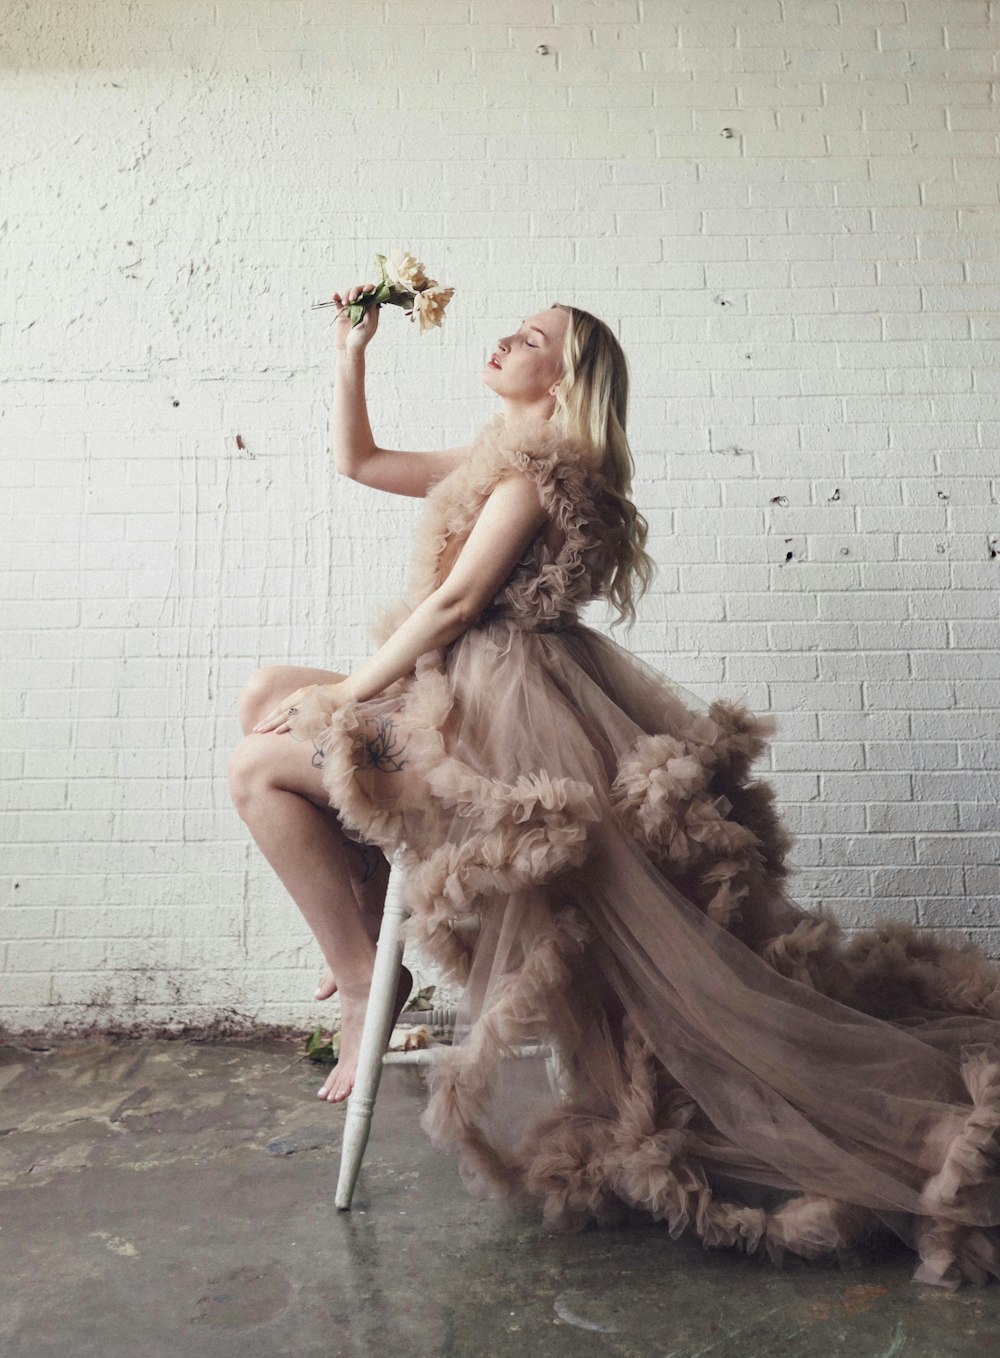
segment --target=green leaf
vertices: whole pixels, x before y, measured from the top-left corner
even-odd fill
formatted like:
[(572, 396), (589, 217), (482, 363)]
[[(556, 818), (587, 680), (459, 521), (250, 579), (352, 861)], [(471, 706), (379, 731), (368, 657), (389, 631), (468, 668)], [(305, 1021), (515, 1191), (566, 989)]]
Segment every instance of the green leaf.
[(323, 1045), (322, 1027), (317, 1027), (313, 1034), (307, 1039), (306, 1046), (306, 1054), (311, 1055)]
[(305, 1045), (305, 1055), (316, 1061), (334, 1064), (339, 1060), (340, 1038), (339, 1032), (333, 1033), (329, 1041), (323, 1042), (322, 1029), (318, 1027), (308, 1039)]

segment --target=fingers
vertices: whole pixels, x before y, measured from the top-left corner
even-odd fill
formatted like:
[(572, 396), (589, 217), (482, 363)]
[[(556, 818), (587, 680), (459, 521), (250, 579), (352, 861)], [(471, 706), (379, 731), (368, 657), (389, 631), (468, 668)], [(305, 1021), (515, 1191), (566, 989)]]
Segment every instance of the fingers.
[(349, 305), (357, 300), (360, 295), (364, 292), (374, 292), (378, 286), (374, 283), (367, 283), (363, 285), (353, 285), (347, 293), (343, 294), (336, 292), (332, 294), (332, 300), (342, 306)]
[(279, 715), (274, 713), (270, 714), (261, 720), (258, 724), (253, 727), (254, 733), (265, 733), (273, 730), (279, 734), (285, 730), (289, 729), (285, 723), (286, 712), (283, 712)]
[(316, 686), (306, 686), (284, 697), (279, 704), (261, 719), (253, 728), (253, 732), (265, 732), (273, 729), (279, 734), (290, 729), (287, 722), (289, 710), (295, 708), (307, 693), (308, 689)]

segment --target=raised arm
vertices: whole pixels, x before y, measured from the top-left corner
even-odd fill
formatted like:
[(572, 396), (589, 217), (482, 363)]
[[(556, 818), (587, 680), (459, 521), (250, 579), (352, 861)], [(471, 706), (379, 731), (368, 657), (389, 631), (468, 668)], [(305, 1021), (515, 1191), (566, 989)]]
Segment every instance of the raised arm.
[[(469, 451), (465, 445), (434, 452), (425, 452), (385, 449), (376, 445), (368, 416), (365, 386), (365, 349), (377, 327), (378, 309), (371, 309), (353, 331), (347, 318), (338, 318), (335, 334), (335, 373), (331, 420), (331, 447), (337, 472), (364, 485), (391, 493), (416, 497), (425, 496), (432, 485), (450, 472)], [(346, 296), (352, 302), (363, 289), (356, 284)]]
[(365, 353), (361, 347), (337, 350), (331, 414), (331, 446), (337, 473), (350, 477), (377, 450), (368, 416), (365, 385)]

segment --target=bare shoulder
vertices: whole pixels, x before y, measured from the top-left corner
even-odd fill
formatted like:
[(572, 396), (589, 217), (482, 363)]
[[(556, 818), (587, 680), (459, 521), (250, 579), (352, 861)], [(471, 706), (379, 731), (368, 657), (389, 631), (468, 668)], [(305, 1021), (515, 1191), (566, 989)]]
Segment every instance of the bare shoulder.
[(377, 448), (366, 458), (360, 461), (345, 474), (358, 483), (389, 493), (413, 497), (424, 497), (434, 485), (462, 463), (470, 451), (471, 445), (461, 445), (437, 451), (413, 451)]

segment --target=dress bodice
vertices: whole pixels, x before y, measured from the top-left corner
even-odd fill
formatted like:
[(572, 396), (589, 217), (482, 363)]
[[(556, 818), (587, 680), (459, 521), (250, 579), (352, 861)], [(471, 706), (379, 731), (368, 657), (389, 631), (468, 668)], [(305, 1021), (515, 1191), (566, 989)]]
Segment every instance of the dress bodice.
[(534, 417), (512, 417), (500, 411), (477, 434), (464, 460), (428, 490), (415, 531), (406, 594), (383, 611), (370, 632), (378, 643), (385, 641), (415, 607), (447, 578), (485, 502), (498, 480), (510, 469), (527, 474), (533, 479), (549, 517), (477, 620), (480, 625), (497, 618), (510, 618), (525, 630), (553, 630), (576, 620), (580, 606), (603, 594), (622, 555), (627, 531), (618, 502), (596, 462), (590, 445)]

